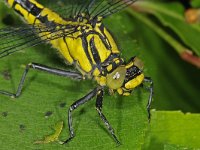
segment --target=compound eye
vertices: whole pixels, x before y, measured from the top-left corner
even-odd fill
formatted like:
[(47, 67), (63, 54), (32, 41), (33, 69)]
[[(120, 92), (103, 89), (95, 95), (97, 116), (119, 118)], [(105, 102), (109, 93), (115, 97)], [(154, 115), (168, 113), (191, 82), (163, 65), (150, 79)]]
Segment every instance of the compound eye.
[(106, 80), (107, 78), (107, 86), (112, 89), (116, 89), (120, 88), (123, 84), (125, 79), (126, 74), (126, 70), (125, 66), (120, 66), (111, 73), (107, 75)]

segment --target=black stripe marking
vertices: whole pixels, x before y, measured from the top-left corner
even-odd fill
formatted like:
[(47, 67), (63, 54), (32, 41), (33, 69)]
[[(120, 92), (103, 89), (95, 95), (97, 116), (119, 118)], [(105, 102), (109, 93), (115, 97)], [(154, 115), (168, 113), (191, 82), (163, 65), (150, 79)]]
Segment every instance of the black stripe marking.
[(105, 46), (108, 50), (111, 50), (112, 47), (111, 46), (108, 39), (104, 33), (102, 34), (105, 36), (99, 35), (99, 36)]
[[(106, 75), (112, 72), (119, 66), (124, 64), (124, 60), (121, 58), (120, 58), (119, 54), (111, 54), (102, 64), (102, 69), (103, 67), (102, 73), (103, 71), (105, 76)], [(107, 67), (110, 65), (112, 65), (112, 69), (109, 71), (108, 72)], [(118, 58), (119, 62), (120, 63), (117, 63), (113, 60), (117, 58)]]
[(30, 13), (36, 17), (39, 16), (39, 15), (43, 9), (39, 8), (34, 4), (27, 0), (26, 1), (20, 2), (21, 6), (24, 8)]
[(48, 15), (42, 16), (40, 15), (36, 18), (39, 20), (41, 21), (39, 22), (45, 23), (50, 22), (48, 20), (48, 16), (47, 18)]
[(127, 69), (126, 76), (126, 78), (125, 83), (126, 83), (131, 80), (135, 78), (143, 72), (139, 69), (139, 68), (134, 65), (132, 66), (131, 67)]
[(33, 6), (30, 11), (30, 13), (36, 17), (38, 17), (43, 9), (36, 7), (38, 6), (33, 5)]
[(106, 67), (111, 63), (112, 63), (115, 58), (120, 58), (119, 54), (115, 54), (117, 53), (113, 54), (109, 55), (109, 56), (103, 63), (102, 61), (102, 66), (105, 67)]
[[(25, 9), (30, 13), (36, 17), (40, 16), (40, 14), (43, 9), (39, 8), (34, 4), (33, 4), (29, 1), (25, 0), (27, 1), (20, 1), (19, 3), (16, 1), (13, 2), (13, 6), (12, 6), (18, 14), (19, 14), (23, 17), (25, 16), (19, 11), (15, 9), (16, 4), (18, 4)], [(46, 17), (46, 15), (45, 17), (41, 17), (39, 18), (42, 23), (47, 22), (45, 21), (49, 19), (45, 18)]]
[[(40, 13), (42, 12), (43, 8), (40, 8), (38, 7), (34, 4), (27, 0), (23, 1), (20, 1), (19, 5), (28, 11), (28, 12), (34, 16), (39, 20), (40, 20), (40, 22), (44, 23), (48, 22), (48, 20), (47, 16), (41, 16)], [(15, 1), (13, 5), (13, 7), (17, 4), (19, 3), (17, 2)], [(23, 16), (22, 14), (17, 11), (17, 12)], [(36, 21), (35, 19), (34, 23)]]
[[(104, 36), (104, 41), (105, 39), (104, 43), (105, 42), (108, 48), (108, 49), (112, 49), (112, 47), (107, 37), (104, 32), (105, 28), (103, 24), (101, 24), (99, 28), (101, 32)], [(107, 32), (113, 37), (113, 34), (112, 36), (108, 29), (107, 28)]]
[(15, 9), (15, 5), (18, 4), (16, 1), (14, 1), (12, 7), (13, 8)]
[(106, 42), (108, 41), (106, 36), (103, 34), (105, 36), (102, 36), (99, 32), (95, 32), (93, 29), (92, 31), (90, 31), (84, 34), (86, 35), (86, 36), (91, 34), (95, 34), (98, 35), (105, 47), (109, 50), (111, 50), (112, 47), (111, 47), (110, 43)]
[(65, 41), (66, 46), (68, 49), (69, 54), (72, 59), (73, 59), (73, 63), (74, 63), (74, 59), (70, 53), (68, 45), (66, 41), (65, 37), (63, 37), (64, 43)]
[(24, 18), (24, 15), (19, 11), (15, 9), (15, 10), (18, 14)]
[(119, 63), (117, 63), (114, 61), (109, 64), (110, 65), (111, 63), (112, 66), (112, 68), (109, 72), (106, 67), (106, 71), (108, 74), (112, 72), (119, 66), (123, 64), (125, 62), (123, 60), (119, 58), (118, 61), (119, 59)]
[(97, 65), (100, 65), (101, 64), (101, 60), (99, 55), (98, 52), (98, 51), (95, 45), (94, 38), (93, 36), (90, 40), (90, 44), (91, 50), (93, 57), (93, 58)]
[(30, 10), (33, 6), (33, 4), (32, 4), (28, 1), (27, 0), (23, 1), (24, 0), (17, 0), (19, 1), (15, 0), (14, 2), (18, 4), (22, 7), (27, 11), (30, 12)]
[(27, 1), (24, 1), (19, 4), (23, 5), (21, 6), (24, 7), (29, 13), (31, 10), (34, 6), (33, 4), (26, 0)]
[(83, 35), (82, 37), (81, 35), (82, 42), (82, 46), (87, 57), (91, 65), (92, 66), (93, 66), (92, 59), (90, 56), (88, 49), (88, 43), (85, 35)]
[(15, 1), (14, 0), (12, 7), (17, 13), (23, 17), (25, 16), (19, 11), (15, 8), (18, 3), (21, 7), (21, 4), (20, 4)]
[(103, 34), (104, 32), (104, 25), (102, 23), (99, 27), (100, 30)]

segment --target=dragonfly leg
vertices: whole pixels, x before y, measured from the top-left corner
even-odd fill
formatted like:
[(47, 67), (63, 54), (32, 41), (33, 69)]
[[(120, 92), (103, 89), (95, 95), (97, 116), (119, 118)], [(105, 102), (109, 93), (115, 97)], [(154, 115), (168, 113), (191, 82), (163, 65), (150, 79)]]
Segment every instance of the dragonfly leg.
[(103, 98), (104, 92), (102, 88), (97, 94), (96, 105), (96, 110), (97, 110), (100, 117), (104, 123), (106, 127), (107, 127), (109, 132), (112, 136), (116, 142), (116, 143), (120, 145), (120, 141), (119, 141), (114, 132), (114, 130), (106, 118), (102, 112)]
[(98, 87), (96, 88), (86, 95), (80, 99), (76, 101), (72, 104), (68, 110), (68, 123), (69, 131), (70, 135), (68, 139), (63, 142), (62, 144), (68, 143), (70, 140), (74, 138), (75, 134), (74, 135), (74, 130), (72, 124), (72, 112), (76, 109), (81, 105), (87, 102), (93, 98), (93, 97), (97, 95), (97, 94), (100, 89)]
[(44, 71), (48, 73), (54, 74), (59, 76), (68, 77), (75, 79), (83, 79), (83, 76), (80, 74), (76, 72), (68, 71), (63, 70), (49, 67), (41, 64), (33, 63), (31, 63), (27, 65), (22, 76), (16, 93), (11, 93), (6, 91), (0, 90), (0, 94), (2, 94), (13, 97), (14, 98), (19, 97), (22, 91), (22, 88), (26, 77), (28, 73), (30, 68), (36, 70), (40, 71)]
[(144, 82), (148, 82), (150, 84), (148, 88), (146, 89), (148, 89), (150, 93), (147, 105), (148, 119), (150, 123), (151, 115), (150, 111), (151, 105), (153, 94), (153, 82), (151, 78), (149, 77), (145, 77), (144, 80)]

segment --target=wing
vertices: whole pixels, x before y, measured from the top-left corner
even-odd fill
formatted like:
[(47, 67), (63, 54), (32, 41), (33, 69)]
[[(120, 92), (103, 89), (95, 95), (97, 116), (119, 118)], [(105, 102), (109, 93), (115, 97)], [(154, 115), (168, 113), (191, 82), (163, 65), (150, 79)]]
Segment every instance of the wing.
[[(35, 24), (33, 25), (22, 26), (15, 28), (11, 28), (13, 27), (0, 29), (0, 58), (4, 57), (17, 51), (30, 47), (38, 45), (42, 43), (45, 43), (58, 38), (70, 36), (73, 33), (78, 31), (78, 26), (73, 26), (69, 25), (69, 26), (64, 25), (57, 26), (49, 25), (51, 26), (45, 26), (41, 24)], [(84, 13), (89, 15), (90, 19), (94, 19), (98, 16), (100, 16), (104, 18), (110, 15), (119, 11), (136, 1), (137, 0), (55, 0), (52, 4), (52, 0), (49, 6), (51, 8), (64, 18), (69, 19), (75, 18), (81, 14)], [(47, 1), (51, 1), (49, 0), (41, 0), (41, 2)]]
[(71, 27), (60, 25), (60, 28), (51, 27), (47, 27), (40, 24), (38, 24), (33, 25), (21, 26), (16, 28), (12, 27), (0, 29), (0, 58), (4, 57), (11, 54), (15, 52), (26, 48), (31, 47), (38, 45), (42, 43), (46, 43), (52, 40), (63, 37), (69, 36), (73, 33), (77, 31), (77, 28), (75, 27), (69, 26)]
[(114, 14), (135, 2), (136, 0), (54, 0), (54, 3), (52, 3), (52, 0), (46, 0), (48, 4), (45, 4), (64, 18), (76, 18), (80, 14), (84, 13), (89, 15), (91, 20), (98, 16), (105, 18), (110, 15)]

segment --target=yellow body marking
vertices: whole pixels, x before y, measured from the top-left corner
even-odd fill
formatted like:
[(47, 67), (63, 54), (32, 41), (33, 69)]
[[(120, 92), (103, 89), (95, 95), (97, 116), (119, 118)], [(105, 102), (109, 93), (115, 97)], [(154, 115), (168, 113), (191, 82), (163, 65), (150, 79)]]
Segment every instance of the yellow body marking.
[(122, 88), (118, 88), (117, 91), (121, 96), (123, 93), (123, 92)]
[(111, 64), (107, 67), (107, 71), (111, 71), (113, 67), (112, 68), (112, 64)]
[(104, 63), (105, 59), (109, 58), (108, 57), (111, 53), (111, 51), (106, 48), (104, 44), (103, 44), (101, 39), (96, 35), (94, 35), (94, 41), (95, 45), (98, 50), (99, 55), (102, 63), (103, 61)]
[(129, 96), (131, 94), (129, 92), (125, 92), (124, 94), (123, 92), (123, 96)]
[(31, 14), (19, 4), (16, 4), (15, 7), (15, 9), (21, 13), (22, 14), (23, 14), (24, 19), (27, 20), (28, 24), (33, 24), (36, 18), (36, 17)]
[(112, 52), (115, 53), (120, 53), (120, 52), (113, 38), (107, 30), (108, 29), (104, 28), (104, 33), (108, 39), (108, 40), (110, 43), (112, 48)]
[(126, 65), (126, 68), (129, 68), (133, 66), (135, 64), (131, 61), (130, 63)]
[(58, 38), (60, 39), (53, 40), (50, 42), (53, 46), (53, 47), (57, 49), (67, 62), (71, 64), (73, 63), (73, 58), (70, 56), (68, 47), (67, 46), (63, 39), (64, 38)]
[[(75, 62), (79, 64), (82, 70), (86, 72), (90, 72), (92, 69), (92, 67), (90, 63), (86, 54), (82, 45), (82, 39), (80, 38), (73, 38), (67, 37), (66, 40), (66, 42), (68, 46), (69, 52), (73, 58)], [(61, 51), (63, 51), (62, 49)]]
[(98, 75), (99, 77), (100, 72), (96, 67), (95, 70), (93, 72), (93, 76), (97, 77)]
[(8, 0), (7, 3), (12, 7), (13, 6), (14, 0)]
[(127, 83), (126, 82), (125, 86), (127, 89), (132, 89), (136, 87), (141, 84), (144, 79), (144, 74), (142, 74), (138, 75), (138, 76)]
[(42, 9), (43, 7), (44, 9), (43, 5), (39, 4), (37, 1), (33, 0), (29, 0), (29, 1), (37, 6), (37, 7)]
[[(32, 3), (42, 10), (40, 14), (42, 17), (46, 16), (49, 22), (53, 21), (54, 22), (63, 25), (67, 25), (69, 24), (84, 28), (86, 33), (91, 30), (95, 31), (104, 37), (107, 44), (110, 45), (111, 50), (107, 48), (98, 34), (91, 33), (85, 37), (87, 43), (83, 43), (83, 39), (79, 36), (83, 33), (79, 30), (72, 33), (71, 37), (69, 36), (64, 39), (61, 37), (54, 40), (50, 40), (50, 42), (54, 48), (56, 48), (64, 58), (65, 60), (71, 64), (75, 62), (77, 69), (83, 74), (91, 72), (96, 62), (95, 58), (93, 57), (93, 53), (91, 49), (90, 42), (93, 37), (94, 43), (101, 62), (102, 63), (113, 53), (120, 53), (120, 52), (113, 38), (106, 28), (103, 28), (103, 34), (100, 29), (101, 23), (97, 23), (94, 29), (90, 24), (87, 23), (88, 19), (84, 19), (81, 21), (77, 20), (77, 22), (67, 21), (65, 20), (56, 13), (47, 8), (45, 8), (40, 4), (34, 0), (30, 0), (31, 4)], [(16, 4), (14, 8), (22, 14), (29, 24), (37, 23), (41, 23), (40, 20), (31, 14), (24, 8), (20, 4)], [(139, 85), (144, 80), (144, 75), (140, 74), (135, 78), (131, 80), (125, 84), (125, 88), (132, 89)], [(107, 85), (106, 77), (99, 76), (101, 72), (96, 68), (93, 71), (93, 75), (98, 78), (95, 78), (100, 85), (103, 86)], [(38, 35), (43, 38), (41, 39), (51, 38), (64, 32), (63, 30), (59, 30), (60, 26), (56, 28), (58, 31), (53, 33), (49, 32), (43, 32)], [(127, 95), (128, 92), (122, 93), (123, 89), (119, 88), (117, 90), (119, 94)], [(113, 69), (113, 65), (111, 64), (106, 67), (107, 71), (111, 71)], [(134, 65), (134, 62), (131, 62), (124, 67), (129, 68)], [(117, 64), (121, 63), (120, 62), (119, 58), (114, 58), (113, 61)], [(8, 0), (8, 3), (12, 6), (15, 0)], [(89, 58), (87, 58), (90, 57), (90, 61)]]
[[(92, 63), (95, 64), (96, 64), (95, 59), (94, 61), (93, 55), (91, 49), (90, 43), (88, 43), (88, 50), (91, 60), (92, 58)], [(92, 34), (87, 36), (87, 41), (89, 41), (95, 36)]]
[(69, 24), (69, 23), (61, 18), (58, 14), (53, 12), (50, 10), (46, 8), (44, 8), (41, 13), (41, 16), (47, 16), (48, 17), (48, 21), (55, 21), (53, 22), (58, 23), (64, 25)]
[(106, 86), (106, 77), (102, 76), (98, 76), (100, 77), (95, 77), (95, 79), (99, 85), (104, 86)]

